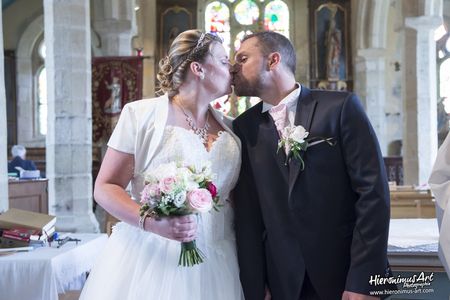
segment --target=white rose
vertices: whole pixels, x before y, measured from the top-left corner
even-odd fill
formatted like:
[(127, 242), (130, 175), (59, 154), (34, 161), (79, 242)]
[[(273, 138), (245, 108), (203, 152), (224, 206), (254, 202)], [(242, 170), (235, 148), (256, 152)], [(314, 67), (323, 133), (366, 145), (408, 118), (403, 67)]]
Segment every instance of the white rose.
[(207, 176), (207, 178), (212, 176), (211, 163), (210, 161), (206, 161), (205, 163), (204, 161), (204, 165), (202, 169), (202, 173), (203, 173), (206, 178)]
[(177, 178), (180, 183), (181, 184), (183, 185), (184, 184), (191, 179), (189, 178), (192, 177), (192, 173), (189, 169), (185, 168), (181, 168), (177, 170)]
[(291, 133), (291, 128), (292, 127), (288, 126), (283, 129), (281, 134), (283, 139), (285, 139), (289, 138), (289, 137)]
[(303, 143), (305, 138), (307, 137), (309, 133), (307, 132), (303, 126), (296, 126), (293, 131), (290, 135), (290, 138), (299, 143)]
[(185, 202), (186, 198), (186, 192), (184, 191), (181, 192), (175, 195), (173, 202), (175, 206), (179, 208), (183, 206)]
[(199, 184), (196, 181), (192, 180), (187, 180), (185, 183), (185, 188), (188, 192), (189, 191), (199, 188)]
[(162, 180), (164, 178), (171, 177), (175, 177), (177, 173), (177, 166), (175, 162), (169, 162), (171, 163), (162, 164), (158, 166), (149, 173), (150, 176), (154, 177), (158, 180)]

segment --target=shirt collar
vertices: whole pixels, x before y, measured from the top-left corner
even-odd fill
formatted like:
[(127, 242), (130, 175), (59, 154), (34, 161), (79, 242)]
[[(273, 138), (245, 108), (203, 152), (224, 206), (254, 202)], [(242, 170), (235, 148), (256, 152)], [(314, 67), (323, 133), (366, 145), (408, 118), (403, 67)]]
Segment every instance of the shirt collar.
[[(284, 103), (288, 108), (296, 104), (296, 101), (300, 95), (301, 91), (301, 86), (297, 81), (296, 86), (299, 87), (295, 89), (289, 94), (284, 98), (280, 102), (279, 104)], [(271, 109), (270, 108), (274, 107), (274, 105), (264, 102), (263, 101), (262, 113), (264, 113)]]

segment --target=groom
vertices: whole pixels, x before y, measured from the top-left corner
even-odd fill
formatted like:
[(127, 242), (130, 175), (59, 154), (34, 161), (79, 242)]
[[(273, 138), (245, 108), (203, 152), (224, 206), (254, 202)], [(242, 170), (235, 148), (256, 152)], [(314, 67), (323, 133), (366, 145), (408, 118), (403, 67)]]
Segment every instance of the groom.
[[(377, 275), (384, 277), (389, 273), (387, 258), (387, 243), (390, 214), (389, 194), (385, 170), (376, 136), (356, 96), (352, 93), (312, 90), (295, 82), (296, 55), (292, 45), (286, 37), (274, 32), (260, 32), (245, 37), (235, 57), (236, 63), (232, 69), (235, 93), (240, 96), (257, 96), (263, 100), (236, 119), (233, 124), (236, 133), (242, 141), (242, 167), (235, 193), (236, 231), (241, 278), (246, 300), (262, 300), (268, 290), (274, 300), (321, 299), (379, 299), (368, 295), (372, 291), (386, 289), (369, 280)], [(287, 125), (302, 125), (308, 132), (309, 147), (295, 156), (281, 148), (277, 152), (279, 136)]]

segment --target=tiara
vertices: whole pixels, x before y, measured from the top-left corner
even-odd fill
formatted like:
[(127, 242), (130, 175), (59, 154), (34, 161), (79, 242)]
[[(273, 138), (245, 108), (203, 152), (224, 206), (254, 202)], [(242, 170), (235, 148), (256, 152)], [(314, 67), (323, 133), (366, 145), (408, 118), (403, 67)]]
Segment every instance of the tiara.
[[(198, 50), (203, 47), (206, 41), (206, 40), (217, 41), (223, 42), (222, 38), (216, 34), (211, 32), (206, 32), (208, 33), (202, 33), (197, 41), (196, 45), (190, 52), (188, 56), (188, 58), (192, 58), (193, 54), (194, 56)], [(209, 37), (209, 39), (206, 38)]]
[[(208, 40), (214, 41), (223, 42), (222, 38), (218, 35), (212, 32), (202, 33), (204, 32), (202, 32), (194, 48), (191, 49), (188, 54), (185, 60), (184, 60), (179, 63), (174, 67), (173, 68), (174, 71), (182, 64), (186, 61), (194, 61), (194, 58), (197, 53), (205, 44)], [(206, 38), (210, 37), (209, 38), (209, 39)]]
[(200, 46), (203, 42), (205, 38), (207, 33), (202, 33), (200, 37), (197, 42), (196, 46), (194, 48), (194, 52), (197, 48), (201, 47)]

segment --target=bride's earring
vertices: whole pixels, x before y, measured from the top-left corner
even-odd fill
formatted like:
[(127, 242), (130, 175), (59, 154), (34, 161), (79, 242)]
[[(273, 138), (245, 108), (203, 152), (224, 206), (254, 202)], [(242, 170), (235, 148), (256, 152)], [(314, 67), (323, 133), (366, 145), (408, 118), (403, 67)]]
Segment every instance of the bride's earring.
[(202, 81), (205, 77), (204, 73), (200, 73), (199, 76)]

